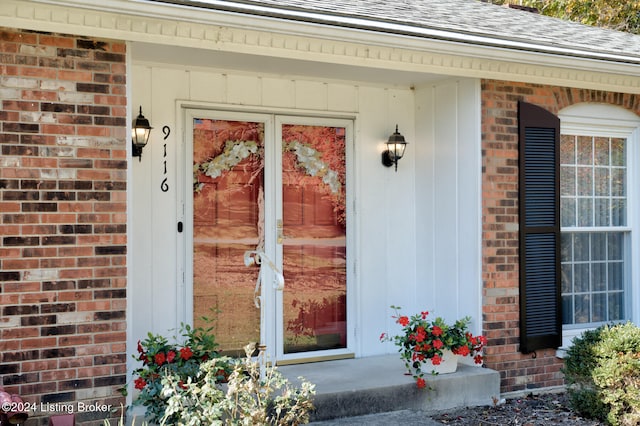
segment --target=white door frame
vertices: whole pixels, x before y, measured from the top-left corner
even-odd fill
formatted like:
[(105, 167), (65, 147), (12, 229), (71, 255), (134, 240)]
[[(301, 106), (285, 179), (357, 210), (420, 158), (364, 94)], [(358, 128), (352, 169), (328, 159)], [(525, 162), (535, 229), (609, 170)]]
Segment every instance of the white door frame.
[[(352, 252), (353, 242), (352, 236), (354, 233), (351, 226), (354, 222), (350, 220), (352, 213), (350, 208), (352, 177), (348, 165), (353, 153), (353, 120), (334, 118), (279, 114), (275, 116), (275, 142), (280, 145), (282, 141), (282, 124), (293, 124), (314, 126), (345, 127), (345, 160), (347, 188), (345, 188), (347, 197), (345, 202), (347, 222), (346, 240), (347, 260), (346, 264), (347, 320), (347, 347), (342, 349), (323, 350), (308, 352), (300, 352), (289, 354), (284, 354), (284, 344), (282, 340), (284, 333), (283, 296), (282, 292), (276, 293), (276, 340), (274, 346), (277, 350), (275, 359), (281, 364), (289, 363), (307, 360), (313, 360), (348, 357), (354, 354), (355, 346), (355, 322), (352, 306), (356, 305), (351, 301), (355, 293), (353, 286), (355, 281)], [(275, 206), (276, 220), (283, 218), (282, 181), (282, 149), (279, 147), (274, 170), (276, 171), (276, 183)], [(276, 264), (282, 267), (283, 261), (283, 246), (274, 242), (276, 249)]]
[(295, 124), (342, 127), (346, 129), (346, 160), (347, 272), (347, 348), (340, 349), (284, 354), (282, 340), (284, 327), (282, 301), (282, 293), (272, 290), (273, 274), (266, 267), (262, 276), (262, 301), (267, 311), (266, 324), (261, 324), (261, 338), (267, 347), (267, 358), (282, 363), (302, 362), (312, 360), (353, 356), (356, 347), (355, 336), (356, 324), (355, 305), (355, 277), (354, 246), (355, 224), (352, 199), (354, 185), (353, 172), (350, 166), (354, 153), (354, 117), (327, 117), (308, 114), (302, 115), (250, 110), (244, 111), (178, 102), (178, 134), (183, 145), (178, 151), (178, 161), (183, 183), (178, 185), (178, 220), (183, 223), (183, 238), (178, 238), (178, 253), (184, 253), (178, 260), (178, 316), (185, 324), (193, 324), (193, 212), (192, 184), (193, 180), (193, 139), (192, 124), (194, 118), (209, 118), (219, 120), (263, 122), (265, 127), (264, 147), (265, 241), (265, 251), (282, 271), (282, 245), (277, 244), (276, 220), (282, 217), (282, 173), (281, 124)]

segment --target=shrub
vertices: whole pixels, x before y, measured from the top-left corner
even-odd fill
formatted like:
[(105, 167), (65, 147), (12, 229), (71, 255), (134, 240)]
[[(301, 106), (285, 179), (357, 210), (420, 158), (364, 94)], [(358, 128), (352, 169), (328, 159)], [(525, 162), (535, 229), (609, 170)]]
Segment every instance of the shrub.
[(605, 327), (600, 327), (594, 330), (588, 330), (583, 333), (581, 337), (574, 339), (572, 346), (568, 349), (563, 370), (568, 387), (568, 395), (570, 404), (573, 410), (585, 417), (604, 421), (608, 412), (608, 408), (602, 401), (602, 397), (600, 389), (598, 389), (593, 380), (592, 373), (598, 363), (595, 351), (595, 347), (600, 341), (602, 332)]
[[(141, 392), (134, 401), (134, 405), (142, 405), (146, 407), (145, 417), (150, 421), (159, 421), (165, 415), (166, 401), (161, 394), (163, 377), (169, 376), (176, 377), (182, 382), (195, 378), (198, 374), (201, 364), (210, 359), (219, 357), (215, 340), (210, 328), (196, 328), (183, 324), (180, 330), (180, 337), (174, 337), (174, 343), (161, 335), (148, 333), (147, 338), (138, 342), (136, 360), (142, 361), (142, 366), (134, 370), (134, 387)], [(218, 380), (222, 380), (231, 371), (230, 366), (219, 363), (220, 369), (217, 373)]]
[(603, 329), (601, 342), (594, 348), (599, 361), (593, 372), (594, 383), (602, 390), (603, 402), (610, 407), (607, 419), (612, 425), (640, 425), (640, 328), (631, 323), (627, 323)]
[(606, 421), (613, 425), (640, 425), (640, 328), (631, 323), (625, 324), (602, 326), (594, 330), (586, 331), (580, 338), (574, 339), (573, 346), (568, 350), (563, 370), (568, 386), (569, 401), (573, 409), (585, 417)]
[[(230, 358), (224, 357), (212, 359), (202, 364), (197, 378), (183, 383), (177, 375), (168, 375), (163, 378), (162, 396), (167, 400), (167, 408), (161, 424), (200, 425), (297, 425), (309, 422), (309, 414), (313, 407), (311, 398), (315, 393), (315, 385), (301, 379), (300, 389), (292, 385), (273, 366), (261, 368), (260, 364), (251, 357), (256, 345), (249, 345), (245, 348), (246, 358), (232, 362)], [(225, 385), (218, 380), (218, 372), (221, 366), (233, 364), (234, 368)]]

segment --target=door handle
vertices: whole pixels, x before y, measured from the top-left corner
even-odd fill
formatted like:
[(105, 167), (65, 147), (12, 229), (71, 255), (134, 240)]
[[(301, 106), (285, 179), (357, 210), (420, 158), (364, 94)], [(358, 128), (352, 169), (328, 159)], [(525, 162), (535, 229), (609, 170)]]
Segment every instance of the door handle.
[(277, 244), (282, 244), (283, 242), (284, 235), (283, 232), (283, 223), (282, 219), (278, 219), (277, 222)]

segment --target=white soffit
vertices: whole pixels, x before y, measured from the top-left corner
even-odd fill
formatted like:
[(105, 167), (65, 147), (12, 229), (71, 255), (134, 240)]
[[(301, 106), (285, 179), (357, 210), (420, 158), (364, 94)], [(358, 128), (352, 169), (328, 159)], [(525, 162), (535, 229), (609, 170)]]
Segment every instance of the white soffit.
[(451, 77), (450, 76), (430, 73), (393, 70), (361, 66), (316, 62), (309, 60), (295, 60), (283, 58), (243, 54), (136, 42), (131, 44), (132, 59), (137, 63), (159, 64), (179, 67), (208, 69), (220, 72), (231, 70), (249, 73), (254, 73), (258, 71), (263, 75), (273, 75), (286, 78), (319, 79), (351, 82), (410, 87), (425, 84)]

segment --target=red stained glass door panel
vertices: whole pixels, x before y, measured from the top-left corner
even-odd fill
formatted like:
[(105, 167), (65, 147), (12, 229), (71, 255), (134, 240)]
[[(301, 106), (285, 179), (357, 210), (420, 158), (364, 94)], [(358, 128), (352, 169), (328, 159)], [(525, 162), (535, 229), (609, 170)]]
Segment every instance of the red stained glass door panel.
[[(264, 197), (263, 185), (264, 179), (264, 123), (205, 119), (194, 119), (193, 126), (194, 172), (193, 289), (194, 325), (208, 327), (213, 325), (216, 340), (221, 351), (226, 354), (243, 354), (243, 347), (250, 342), (260, 342), (260, 310), (254, 306), (254, 293), (258, 272), (258, 268), (246, 268), (243, 263), (244, 252), (264, 243), (262, 233)], [(210, 318), (209, 322), (203, 321), (203, 317)]]
[(285, 285), (282, 297), (283, 333), (283, 354), (347, 348), (346, 302), (347, 298), (345, 187), (345, 128), (318, 126), (283, 124), (282, 129), (282, 222), (280, 231)]

